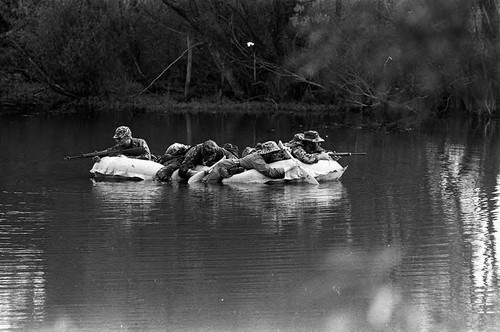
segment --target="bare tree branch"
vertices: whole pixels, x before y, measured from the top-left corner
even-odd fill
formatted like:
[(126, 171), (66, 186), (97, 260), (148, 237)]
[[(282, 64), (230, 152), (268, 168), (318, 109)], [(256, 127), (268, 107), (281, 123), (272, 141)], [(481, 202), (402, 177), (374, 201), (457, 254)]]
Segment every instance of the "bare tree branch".
[(61, 86), (52, 80), (45, 72), (33, 59), (18, 43), (11, 39), (8, 39), (9, 43), (11, 43), (14, 47), (20, 51), (33, 67), (43, 78), (50, 88), (54, 91), (62, 95), (73, 98), (77, 98), (77, 96), (71, 92)]
[(203, 42), (199, 42), (189, 47), (176, 59), (163, 70), (147, 87), (140, 92), (135, 95), (140, 95), (147, 91), (168, 69), (178, 61), (191, 49), (199, 45), (203, 44)]

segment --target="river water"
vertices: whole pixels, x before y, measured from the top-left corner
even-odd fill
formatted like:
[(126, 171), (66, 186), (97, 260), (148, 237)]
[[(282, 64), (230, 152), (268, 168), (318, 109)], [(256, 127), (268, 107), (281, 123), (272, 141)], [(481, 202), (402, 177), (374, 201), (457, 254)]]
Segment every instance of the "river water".
[[(424, 130), (394, 133), (333, 126), (332, 120), (321, 116), (232, 114), (142, 115), (113, 113), (96, 116), (38, 116), (0, 118), (0, 330), (141, 331), (429, 331), (433, 330), (480, 331), (499, 329), (499, 250), (500, 206), (499, 142), (497, 125), (477, 126), (459, 121), (437, 122)], [(340, 151), (368, 152), (366, 156), (341, 158), (340, 164), (350, 166), (340, 181), (311, 185), (306, 184), (240, 185), (218, 185), (141, 182), (95, 182), (89, 178), (90, 160), (64, 160), (64, 156), (111, 147), (114, 129), (119, 125), (130, 125), (135, 136), (145, 138), (154, 153), (161, 154), (171, 142), (196, 143), (212, 138), (220, 144), (231, 142), (242, 148), (268, 140), (288, 140), (297, 132), (315, 128), (326, 140), (323, 146)]]

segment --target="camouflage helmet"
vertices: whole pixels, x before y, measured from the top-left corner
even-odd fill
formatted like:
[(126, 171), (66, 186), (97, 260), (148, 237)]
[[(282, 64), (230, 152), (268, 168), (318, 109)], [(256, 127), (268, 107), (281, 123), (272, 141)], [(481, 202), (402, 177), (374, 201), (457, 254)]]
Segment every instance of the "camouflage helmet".
[(303, 141), (308, 141), (317, 143), (322, 142), (324, 142), (324, 139), (320, 137), (318, 132), (313, 130), (310, 130), (303, 133), (298, 134), (298, 138)]
[(252, 153), (258, 152), (256, 151), (258, 150), (252, 147), (246, 147), (243, 151), (242, 153), (242, 157), (244, 157)]
[(222, 147), (231, 153), (236, 157), (240, 156), (239, 155), (239, 150), (238, 146), (231, 143), (225, 143)]
[(262, 155), (268, 154), (274, 152), (280, 151), (281, 150), (277, 143), (273, 141), (268, 141), (264, 143), (262, 143), (261, 148), (262, 149), (258, 152)]
[(120, 140), (126, 137), (132, 137), (132, 134), (130, 128), (126, 126), (121, 126), (117, 128), (113, 137), (116, 140)]
[(187, 151), (190, 147), (191, 146), (179, 143), (177, 143), (177, 142), (170, 145), (165, 152), (165, 154), (175, 155), (179, 153), (181, 153)]
[(218, 147), (217, 143), (212, 140), (206, 140), (202, 145), (202, 149), (201, 151), (203, 156), (206, 157), (210, 156), (216, 153), (216, 151)]

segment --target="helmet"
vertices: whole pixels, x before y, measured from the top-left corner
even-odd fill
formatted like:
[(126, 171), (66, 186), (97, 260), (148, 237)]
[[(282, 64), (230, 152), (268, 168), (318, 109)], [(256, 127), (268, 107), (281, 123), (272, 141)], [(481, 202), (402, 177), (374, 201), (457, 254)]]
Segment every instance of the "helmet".
[(244, 157), (252, 153), (257, 152), (257, 149), (256, 149), (252, 147), (247, 147), (243, 150), (242, 155), (242, 157)]
[(119, 140), (120, 140), (126, 137), (132, 137), (132, 134), (130, 128), (126, 126), (121, 126), (117, 128), (113, 137), (114, 139)]
[(238, 157), (239, 153), (239, 147), (231, 143), (225, 143), (222, 147), (231, 153), (236, 157)]
[(190, 147), (191, 146), (179, 143), (174, 143), (168, 147), (165, 153), (166, 154), (175, 155), (178, 153), (187, 151)]
[(273, 141), (268, 141), (264, 143), (262, 143), (261, 148), (262, 149), (258, 152), (262, 155), (267, 154), (281, 150), (277, 143)]
[(204, 157), (208, 157), (211, 156), (216, 153), (216, 150), (218, 147), (217, 143), (212, 140), (208, 140), (202, 144), (202, 154)]
[(317, 143), (320, 142), (324, 142), (324, 139), (320, 137), (318, 132), (313, 130), (310, 130), (303, 133), (299, 134), (298, 135), (300, 140), (313, 142)]

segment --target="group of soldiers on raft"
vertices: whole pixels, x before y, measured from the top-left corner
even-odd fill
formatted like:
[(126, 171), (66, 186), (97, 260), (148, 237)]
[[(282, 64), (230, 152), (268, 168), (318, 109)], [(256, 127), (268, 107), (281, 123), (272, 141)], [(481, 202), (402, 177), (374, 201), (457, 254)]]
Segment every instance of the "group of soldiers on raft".
[[(132, 137), (132, 133), (129, 127), (121, 126), (116, 129), (113, 137), (117, 144), (109, 149), (119, 149), (123, 150), (140, 147), (143, 153), (139, 155), (128, 155), (124, 152), (128, 157), (152, 160), (165, 166), (157, 172), (155, 179), (159, 181), (169, 181), (177, 169), (180, 177), (186, 180), (198, 172), (194, 169), (199, 165), (210, 166), (217, 164), (208, 175), (206, 181), (213, 182), (218, 182), (223, 179), (250, 169), (254, 169), (268, 177), (275, 179), (284, 178), (286, 172), (297, 166), (281, 167), (273, 167), (268, 164), (288, 158), (284, 152), (275, 141), (270, 141), (259, 143), (254, 147), (246, 147), (240, 157), (238, 147), (230, 143), (226, 143), (221, 147), (211, 139), (193, 146), (179, 143), (174, 143), (168, 147), (162, 156), (156, 156), (152, 155), (148, 146), (144, 139)], [(306, 164), (314, 164), (320, 160), (339, 159), (334, 152), (326, 150), (319, 145), (324, 141), (317, 131), (311, 130), (295, 134), (292, 140), (284, 144), (295, 158)], [(94, 157), (95, 162), (99, 162), (99, 157)]]

